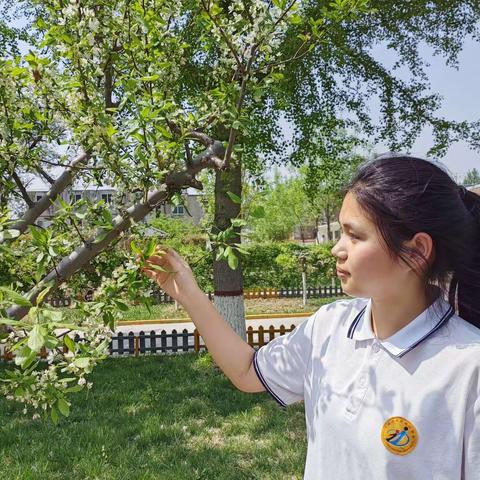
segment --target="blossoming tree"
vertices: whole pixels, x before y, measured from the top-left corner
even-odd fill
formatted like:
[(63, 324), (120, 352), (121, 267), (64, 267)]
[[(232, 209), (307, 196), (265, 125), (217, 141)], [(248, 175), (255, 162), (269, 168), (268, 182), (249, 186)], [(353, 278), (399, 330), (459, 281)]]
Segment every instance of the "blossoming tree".
[[(148, 303), (148, 280), (139, 274), (139, 266), (156, 248), (155, 241), (144, 241), (139, 222), (161, 203), (174, 201), (185, 187), (203, 188), (198, 175), (205, 169), (229, 173), (241, 162), (259, 163), (259, 151), (281, 155), (282, 145), (277, 119), (283, 114), (295, 123), (293, 148), (297, 162), (306, 154), (311, 133), (352, 125), (340, 117), (335, 107), (341, 105), (354, 112), (366, 133), (375, 131), (359, 92), (336, 88), (332, 68), (355, 83), (368, 79), (381, 87), (385, 118), (379, 136), (399, 143), (397, 123), (406, 119), (410, 129), (402, 130), (407, 139), (427, 122), (433, 125), (443, 147), (452, 139), (471, 136), (472, 124), (448, 122), (430, 115), (437, 105), (436, 97), (423, 94), (421, 78), (409, 85), (395, 79), (376, 64), (365, 50), (382, 39), (382, 29), (370, 30), (377, 22), (393, 32), (395, 17), (403, 22), (397, 37), (414, 67), (419, 61), (408, 30), (420, 32), (426, 23), (433, 28), (444, 20), (452, 60), (462, 37), (476, 30), (475, 14), (467, 3), (447, 7), (456, 12), (454, 19), (440, 1), (436, 11), (429, 12), (431, 2), (418, 2), (408, 11), (391, 16), (395, 6), (360, 0), (336, 0), (329, 2), (290, 0), (238, 0), (225, 2), (214, 0), (183, 0), (172, 2), (153, 0), (26, 0), (18, 2), (30, 23), (21, 33), (0, 21), (0, 165), (0, 252), (2, 265), (13, 266), (29, 260), (33, 268), (0, 287), (0, 322), (5, 326), (4, 347), (15, 354), (15, 366), (2, 381), (2, 392), (39, 412), (49, 412), (53, 420), (69, 413), (68, 393), (82, 389), (87, 384), (86, 376), (106, 354), (111, 330), (129, 301)], [(129, 260), (112, 274), (95, 293), (93, 302), (76, 302), (82, 314), (77, 321), (48, 305), (48, 296), (67, 283), (93, 259), (125, 238), (128, 231)], [(114, 185), (122, 202), (114, 215), (102, 202), (65, 202), (58, 197), (75, 180)], [(235, 269), (241, 248), (233, 232), (243, 224), (227, 215), (227, 222), (214, 238), (218, 255)], [(25, 180), (31, 174), (42, 176), (51, 186), (44, 198), (34, 202), (26, 193)], [(37, 218), (56, 201), (61, 206), (49, 228), (38, 227)], [(20, 34), (29, 45), (27, 53), (15, 51), (15, 41)], [(36, 359), (44, 348), (50, 352), (46, 368)], [(24, 206), (22, 215), (14, 215), (12, 205), (18, 201)], [(62, 173), (54, 179), (50, 167), (62, 168)], [(75, 332), (81, 332), (82, 341), (75, 341)], [(234, 191), (229, 200), (239, 203)]]

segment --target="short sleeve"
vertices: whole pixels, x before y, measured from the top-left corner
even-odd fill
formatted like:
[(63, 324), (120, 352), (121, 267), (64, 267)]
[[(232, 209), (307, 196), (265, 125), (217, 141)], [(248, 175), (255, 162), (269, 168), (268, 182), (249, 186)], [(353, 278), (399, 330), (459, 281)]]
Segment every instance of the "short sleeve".
[(295, 328), (292, 332), (276, 338), (259, 349), (254, 356), (253, 363), (257, 376), (266, 389), (280, 405), (285, 406), (304, 399), (304, 380), (312, 352), (312, 332), (316, 313)]
[(480, 399), (478, 396), (475, 402), (467, 411), (465, 421), (464, 438), (463, 467), (464, 471), (462, 476), (462, 480), (476, 480), (479, 478), (480, 466)]

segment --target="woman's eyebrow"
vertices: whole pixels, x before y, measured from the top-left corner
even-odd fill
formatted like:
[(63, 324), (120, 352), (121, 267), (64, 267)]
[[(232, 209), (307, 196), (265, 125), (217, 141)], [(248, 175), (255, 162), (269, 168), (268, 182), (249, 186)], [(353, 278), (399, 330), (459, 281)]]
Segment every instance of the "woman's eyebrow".
[(348, 222), (344, 223), (340, 222), (342, 227), (342, 228), (346, 228), (355, 230), (360, 229), (357, 226)]

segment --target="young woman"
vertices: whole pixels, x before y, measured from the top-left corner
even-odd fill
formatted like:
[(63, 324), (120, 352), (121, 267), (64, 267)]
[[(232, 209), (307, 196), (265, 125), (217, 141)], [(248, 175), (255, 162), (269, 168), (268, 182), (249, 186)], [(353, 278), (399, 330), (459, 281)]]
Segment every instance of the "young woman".
[(156, 280), (162, 289), (182, 303), (196, 325), (214, 359), (237, 388), (246, 392), (268, 391), (282, 407), (302, 399), (305, 403), (308, 445), (304, 479), (337, 480), (475, 480), (480, 479), (480, 328), (480, 236), (480, 197), (455, 183), (443, 169), (428, 161), (412, 157), (392, 156), (374, 160), (362, 166), (347, 189), (340, 214), (342, 236), (332, 250), (344, 292), (354, 298), (335, 302), (323, 307), (289, 334), (275, 339), (256, 352), (230, 328), (199, 289), (187, 264), (174, 250), (148, 260), (177, 273), (173, 275), (146, 267), (145, 273)]

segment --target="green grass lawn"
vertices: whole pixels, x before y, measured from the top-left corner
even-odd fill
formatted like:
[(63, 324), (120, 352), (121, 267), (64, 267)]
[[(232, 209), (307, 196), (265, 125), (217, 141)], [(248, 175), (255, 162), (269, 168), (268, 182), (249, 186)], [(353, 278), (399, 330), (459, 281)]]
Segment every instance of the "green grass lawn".
[(303, 404), (297, 404), (282, 410), (267, 393), (248, 394), (238, 391), (223, 374), (213, 367), (209, 355), (190, 354), (133, 358), (111, 358), (96, 369), (90, 378), (94, 381), (93, 390), (72, 395), (71, 416), (55, 426), (50, 420), (34, 420), (22, 414), (20, 406), (1, 398), (0, 470), (3, 478), (10, 480), (53, 479), (126, 480), (178, 480), (302, 479), (306, 453), (306, 439)]
[[(302, 304), (302, 299), (298, 298), (258, 299), (249, 299), (245, 301), (246, 314), (269, 314), (309, 312), (313, 312), (323, 305), (334, 301), (339, 298), (347, 298), (345, 297), (331, 297), (327, 298), (315, 298), (309, 299), (307, 304), (304, 308)], [(173, 304), (161, 304), (152, 306), (152, 310), (151, 314), (144, 306), (133, 306), (123, 314), (123, 320), (140, 320), (188, 318), (188, 316), (181, 306), (176, 311)], [(78, 313), (74, 309), (64, 308), (68, 316), (75, 317)]]

